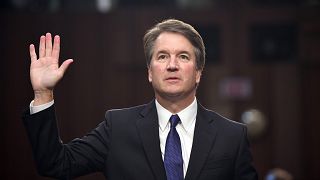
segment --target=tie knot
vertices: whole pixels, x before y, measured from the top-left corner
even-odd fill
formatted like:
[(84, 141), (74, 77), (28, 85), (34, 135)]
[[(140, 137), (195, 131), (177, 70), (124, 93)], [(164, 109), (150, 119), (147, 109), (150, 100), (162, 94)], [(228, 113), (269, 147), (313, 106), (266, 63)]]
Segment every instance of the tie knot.
[(175, 128), (178, 123), (179, 123), (180, 119), (178, 115), (176, 114), (171, 116), (169, 122), (170, 120), (171, 126), (171, 127)]

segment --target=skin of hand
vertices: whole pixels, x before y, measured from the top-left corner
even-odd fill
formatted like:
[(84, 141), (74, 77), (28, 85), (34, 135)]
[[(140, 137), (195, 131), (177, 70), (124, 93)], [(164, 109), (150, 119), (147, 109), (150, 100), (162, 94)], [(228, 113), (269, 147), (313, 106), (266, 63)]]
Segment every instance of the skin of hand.
[(59, 68), (60, 39), (60, 38), (57, 34), (54, 38), (53, 46), (52, 43), (52, 38), (50, 33), (45, 33), (47, 34), (40, 37), (39, 50), (39, 60), (35, 51), (35, 47), (32, 43), (29, 48), (31, 61), (30, 68), (30, 77), (32, 86), (34, 93), (34, 106), (40, 105), (49, 102), (53, 100), (53, 90), (56, 85), (61, 79), (69, 66), (73, 61), (72, 59), (68, 59), (63, 62)]

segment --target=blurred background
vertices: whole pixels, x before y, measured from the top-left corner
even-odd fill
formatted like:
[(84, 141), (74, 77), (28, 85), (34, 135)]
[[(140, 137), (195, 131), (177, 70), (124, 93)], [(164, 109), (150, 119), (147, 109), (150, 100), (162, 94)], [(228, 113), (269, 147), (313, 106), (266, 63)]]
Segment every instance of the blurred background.
[[(248, 124), (254, 162), (261, 179), (270, 178), (274, 169), (286, 171), (292, 179), (320, 179), (320, 123), (319, 119), (320, 81), (320, 0), (134, 0), (1, 0), (0, 5), (0, 50), (2, 67), (0, 72), (1, 122), (0, 129), (1, 145), (0, 152), (2, 156), (1, 161), (0, 179), (31, 179), (38, 180), (47, 179), (38, 175), (32, 157), (31, 149), (20, 117), (33, 98), (33, 94), (29, 78), (29, 58), (28, 45), (34, 42), (38, 48), (39, 37), (47, 32), (60, 35), (62, 40), (60, 61), (70, 58), (75, 60), (55, 90), (55, 101), (61, 138), (66, 142), (84, 135), (102, 121), (106, 110), (113, 108), (121, 108), (146, 103), (152, 100), (153, 94), (152, 88), (147, 79), (147, 71), (143, 51), (142, 38), (146, 30), (156, 23), (168, 18), (175, 18), (188, 22), (198, 29), (204, 39), (207, 50), (207, 58), (206, 65), (198, 91), (197, 97), (203, 105), (231, 119)], [(105, 179), (98, 173), (79, 178), (79, 180), (94, 179)]]

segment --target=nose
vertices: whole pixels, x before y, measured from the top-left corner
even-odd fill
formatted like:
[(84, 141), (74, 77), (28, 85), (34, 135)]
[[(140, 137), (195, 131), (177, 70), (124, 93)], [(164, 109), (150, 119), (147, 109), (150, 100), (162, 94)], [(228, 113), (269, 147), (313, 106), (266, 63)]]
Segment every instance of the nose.
[(170, 71), (177, 71), (179, 67), (178, 59), (176, 57), (172, 56), (171, 57), (168, 62), (167, 66), (167, 70)]

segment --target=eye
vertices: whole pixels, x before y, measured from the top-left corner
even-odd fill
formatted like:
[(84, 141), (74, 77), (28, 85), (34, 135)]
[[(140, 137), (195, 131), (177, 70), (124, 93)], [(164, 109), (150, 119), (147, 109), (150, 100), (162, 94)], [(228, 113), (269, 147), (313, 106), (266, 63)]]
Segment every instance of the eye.
[(158, 59), (165, 59), (165, 55), (160, 55)]
[(164, 54), (162, 54), (158, 55), (158, 58), (156, 59), (161, 60), (167, 59), (168, 56)]
[(189, 60), (189, 56), (185, 54), (181, 54), (180, 57), (180, 59), (185, 60)]

